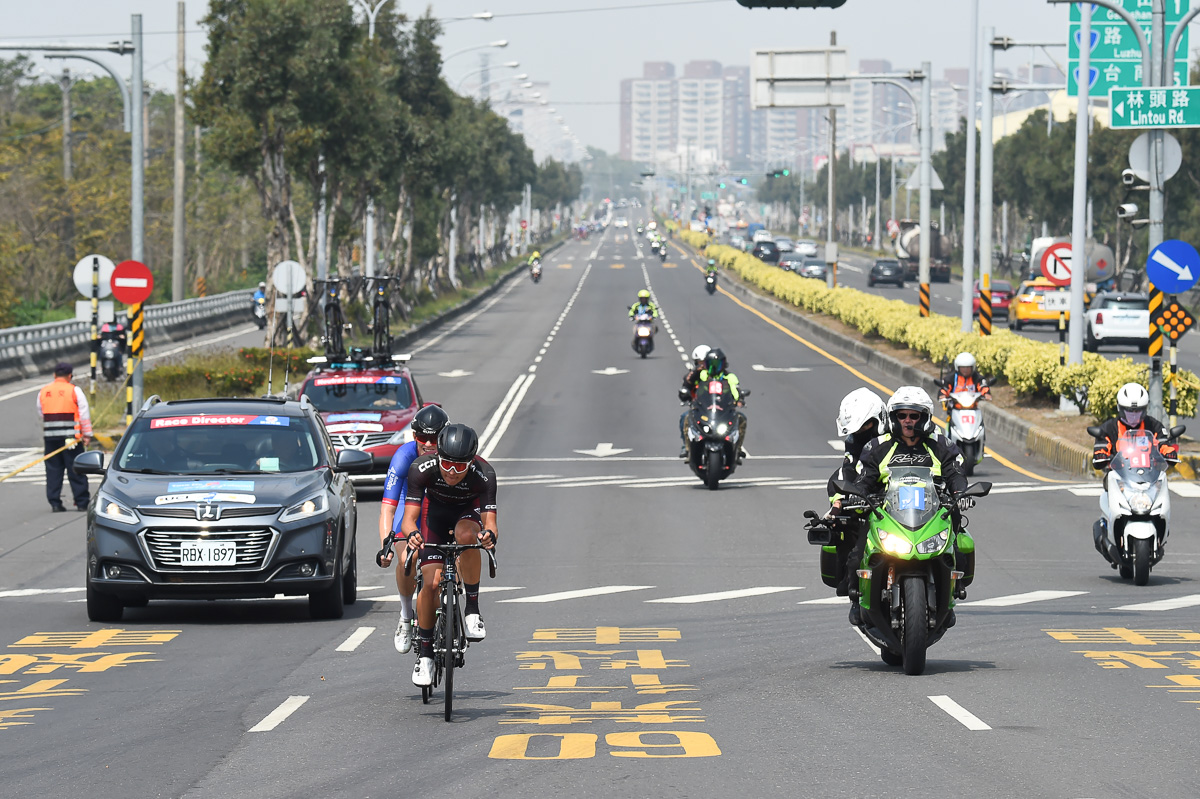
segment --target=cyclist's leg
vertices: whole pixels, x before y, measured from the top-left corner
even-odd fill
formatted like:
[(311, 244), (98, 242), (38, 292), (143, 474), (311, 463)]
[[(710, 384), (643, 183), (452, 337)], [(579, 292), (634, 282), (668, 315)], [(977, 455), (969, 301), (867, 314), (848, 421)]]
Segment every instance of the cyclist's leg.
[[(479, 608), (479, 586), (481, 571), (481, 553), (477, 550), (469, 550), (461, 554), (457, 560), (465, 594), (464, 615), (464, 626), (468, 640), (479, 641), (485, 638), (486, 632)], [(455, 538), (458, 543), (465, 545), (478, 543), (478, 535), (483, 527), (477, 512), (473, 511), (459, 520), (455, 527)]]

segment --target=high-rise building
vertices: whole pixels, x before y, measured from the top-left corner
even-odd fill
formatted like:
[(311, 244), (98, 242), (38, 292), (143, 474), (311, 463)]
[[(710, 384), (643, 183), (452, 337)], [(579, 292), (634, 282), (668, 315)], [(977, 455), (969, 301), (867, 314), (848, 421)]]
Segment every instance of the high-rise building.
[(751, 140), (750, 69), (745, 66), (725, 66), (722, 71), (724, 83), (722, 138), (722, 158), (735, 170), (745, 170), (749, 168), (752, 150)]
[(714, 61), (693, 61), (684, 66), (684, 76), (676, 81), (678, 115), (677, 132), (677, 145), (685, 144), (694, 152), (705, 152), (714, 161), (724, 160), (723, 145), (723, 118), (725, 90), (721, 64)]
[(644, 162), (653, 162), (660, 151), (674, 150), (678, 141), (677, 122), (678, 116), (676, 83), (673, 64), (665, 62), (646, 62), (643, 67), (643, 77), (621, 81), (621, 133), (620, 154), (623, 159)]

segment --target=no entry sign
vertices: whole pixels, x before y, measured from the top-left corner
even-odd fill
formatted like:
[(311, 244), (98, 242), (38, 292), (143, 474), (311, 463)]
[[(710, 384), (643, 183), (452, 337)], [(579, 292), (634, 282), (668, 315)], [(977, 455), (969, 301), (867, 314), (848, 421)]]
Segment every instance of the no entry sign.
[(153, 290), (153, 275), (147, 266), (140, 262), (128, 260), (117, 265), (112, 275), (111, 284), (113, 296), (120, 302), (130, 305), (143, 302), (149, 298)]

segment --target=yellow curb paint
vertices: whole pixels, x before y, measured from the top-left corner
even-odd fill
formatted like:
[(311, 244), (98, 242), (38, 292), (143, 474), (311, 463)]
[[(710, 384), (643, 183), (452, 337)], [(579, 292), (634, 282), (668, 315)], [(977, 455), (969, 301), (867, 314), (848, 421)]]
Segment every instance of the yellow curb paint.
[[(757, 316), (765, 322), (834, 363), (840, 366), (860, 379), (887, 394), (892, 394), (893, 390), (870, 378), (844, 361), (805, 339), (784, 326), (771, 319), (756, 309), (744, 303), (722, 287), (718, 286), (718, 291), (742, 308)], [(986, 447), (985, 451), (995, 461), (1029, 478), (1043, 482), (1067, 484), (1071, 482), (1041, 476), (1022, 467), (995, 452), (991, 447)], [(705, 271), (693, 258), (689, 257), (693, 267), (700, 271)], [(945, 423), (935, 418), (935, 422), (941, 427), (945, 427)]]

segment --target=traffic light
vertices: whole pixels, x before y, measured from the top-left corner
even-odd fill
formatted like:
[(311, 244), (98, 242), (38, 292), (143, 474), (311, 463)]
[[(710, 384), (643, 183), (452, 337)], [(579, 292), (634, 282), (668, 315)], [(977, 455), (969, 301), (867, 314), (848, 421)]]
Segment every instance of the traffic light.
[(748, 185), (748, 179), (744, 177), (742, 177), (739, 181), (741, 185)]
[(790, 174), (790, 170), (786, 168), (782, 170), (782, 176), (787, 178)]
[[(766, 173), (766, 177), (770, 178), (774, 178), (787, 177), (790, 175), (790, 169), (784, 168), (785, 169), (775, 171), (771, 173)], [(743, 184), (745, 181), (743, 178)]]
[(740, 5), (749, 8), (837, 8), (843, 5), (847, 0), (736, 0)]
[(726, 187), (726, 183), (724, 182), (720, 182), (719, 184), (719, 188), (721, 189), (725, 189)]

